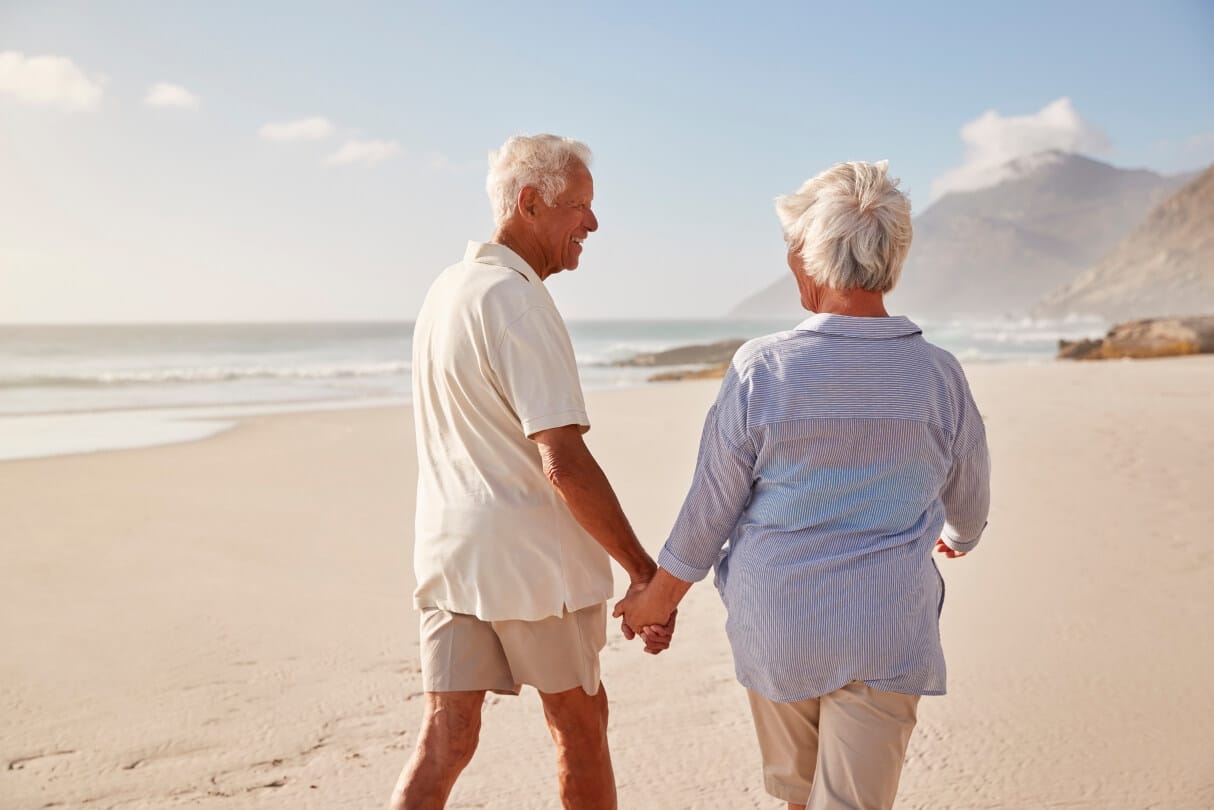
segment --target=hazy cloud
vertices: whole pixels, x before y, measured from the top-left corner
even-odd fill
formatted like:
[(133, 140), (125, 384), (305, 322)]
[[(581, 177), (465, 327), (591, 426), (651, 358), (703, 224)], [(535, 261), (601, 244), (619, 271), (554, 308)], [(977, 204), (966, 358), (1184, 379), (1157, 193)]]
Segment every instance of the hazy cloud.
[(1201, 150), (1210, 147), (1214, 147), (1214, 131), (1201, 133), (1193, 135), (1186, 139), (1185, 144), (1186, 150)]
[(1099, 153), (1109, 149), (1109, 141), (1101, 130), (1082, 119), (1074, 109), (1069, 98), (1063, 97), (1048, 104), (1034, 114), (1004, 117), (994, 110), (989, 110), (963, 126), (959, 134), (967, 149), (963, 163), (940, 176), (932, 183), (932, 199), (937, 198), (948, 192), (971, 190), (995, 185), (1009, 176), (1006, 165), (1009, 161), (1048, 150), (1058, 150), (1066, 152)]
[(167, 82), (158, 82), (150, 87), (144, 99), (145, 105), (153, 107), (172, 108), (195, 110), (201, 105), (197, 96), (180, 86)]
[(334, 125), (323, 117), (311, 117), (294, 121), (266, 124), (259, 129), (258, 134), (262, 139), (279, 142), (322, 140), (329, 137), (334, 131)]
[(73, 111), (93, 110), (98, 106), (103, 95), (105, 79), (98, 75), (90, 77), (69, 58), (47, 55), (28, 57), (17, 51), (0, 52), (0, 96), (9, 96), (24, 103)]
[(326, 162), (332, 164), (348, 164), (361, 163), (365, 165), (373, 165), (394, 156), (400, 152), (400, 147), (396, 142), (375, 140), (365, 141), (352, 140), (347, 142), (342, 148), (327, 158)]
[(460, 173), (481, 170), (484, 166), (484, 160), (462, 161), (453, 161), (443, 154), (436, 152), (428, 152), (424, 162), (425, 167), (433, 171)]

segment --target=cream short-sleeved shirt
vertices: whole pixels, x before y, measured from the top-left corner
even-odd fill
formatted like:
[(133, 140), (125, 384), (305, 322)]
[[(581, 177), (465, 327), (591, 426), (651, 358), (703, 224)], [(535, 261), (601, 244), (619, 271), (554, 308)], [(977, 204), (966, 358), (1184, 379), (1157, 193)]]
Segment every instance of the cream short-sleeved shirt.
[(412, 390), (418, 464), (414, 559), (417, 587), (413, 598), (417, 608), (436, 607), (489, 620), (538, 620), (608, 600), (614, 591), (609, 557), (601, 546), (579, 525), (544, 474), (538, 448), (528, 436), (545, 429), (569, 425), (589, 426), (572, 346), (566, 326), (542, 281), (528, 264), (512, 250), (498, 244), (470, 242), (463, 261), (444, 270), (430, 288), (416, 322), (413, 340)]

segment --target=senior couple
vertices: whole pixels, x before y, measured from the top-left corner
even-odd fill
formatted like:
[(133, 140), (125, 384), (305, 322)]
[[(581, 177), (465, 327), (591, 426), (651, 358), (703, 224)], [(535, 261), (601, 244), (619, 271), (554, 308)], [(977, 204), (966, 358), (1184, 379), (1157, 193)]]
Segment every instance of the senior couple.
[(416, 748), (390, 799), (393, 810), (440, 809), (476, 749), (485, 693), (518, 694), (524, 683), (537, 689), (556, 749), (561, 805), (579, 810), (616, 808), (616, 793), (607, 737), (608, 705), (599, 670), (614, 559), (631, 578), (626, 595), (615, 607), (624, 635), (658, 654), (671, 644), (677, 605), (690, 586), (715, 569), (739, 682), (747, 689), (768, 792), (792, 808), (891, 808), (920, 696), (945, 693), (945, 670), (938, 625), (945, 590), (932, 554), (960, 558), (977, 545), (989, 507), (989, 465), (983, 425), (957, 360), (928, 342), (910, 319), (888, 315), (882, 298), (897, 281), (911, 242), (910, 204), (880, 162), (837, 164), (776, 202), (791, 268), (809, 317), (795, 328), (750, 341), (738, 351), (708, 412), (690, 491), (656, 563), (638, 541), (606, 477), (582, 439), (589, 423), (569, 335), (544, 283), (554, 274), (578, 267), (584, 241), (596, 228), (589, 149), (572, 139), (543, 135), (513, 137), (491, 156), (487, 187), (497, 228), (490, 241), (469, 243), (463, 260), (440, 273), (424, 301), (414, 332), (413, 393), (418, 469), (415, 557), (425, 712)]

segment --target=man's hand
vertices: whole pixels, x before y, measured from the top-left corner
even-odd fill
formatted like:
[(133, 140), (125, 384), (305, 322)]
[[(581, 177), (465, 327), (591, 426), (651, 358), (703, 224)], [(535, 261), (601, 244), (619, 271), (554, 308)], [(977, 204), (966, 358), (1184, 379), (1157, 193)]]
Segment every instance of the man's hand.
[[(633, 581), (630, 585), (623, 599), (617, 603), (613, 611), (613, 617), (620, 617), (620, 606), (642, 592), (648, 584), (649, 580), (644, 581)], [(630, 641), (634, 639), (637, 635), (624, 619), (621, 619), (621, 631), (625, 638)]]
[(968, 552), (954, 550), (950, 547), (941, 539), (937, 539), (935, 546), (935, 552), (943, 554), (948, 558), (953, 559), (964, 557)]

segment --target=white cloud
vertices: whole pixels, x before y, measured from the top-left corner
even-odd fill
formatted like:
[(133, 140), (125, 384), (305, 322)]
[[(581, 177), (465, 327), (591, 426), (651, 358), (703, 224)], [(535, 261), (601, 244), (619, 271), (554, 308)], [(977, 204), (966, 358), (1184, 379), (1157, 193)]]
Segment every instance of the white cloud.
[(99, 104), (104, 92), (105, 78), (98, 75), (90, 77), (69, 58), (49, 55), (29, 57), (18, 51), (0, 52), (0, 96), (10, 96), (24, 103), (73, 111), (94, 110)]
[(201, 105), (198, 97), (181, 86), (166, 82), (158, 82), (150, 87), (144, 99), (145, 105), (153, 107), (165, 107), (195, 110)]
[(396, 142), (375, 140), (367, 141), (357, 141), (353, 140), (347, 142), (342, 148), (327, 158), (326, 162), (332, 164), (343, 164), (362, 163), (366, 165), (372, 165), (394, 156), (400, 152), (400, 147)]
[(268, 123), (261, 127), (258, 132), (259, 136), (266, 140), (281, 142), (313, 140), (321, 140), (330, 136), (334, 130), (334, 126), (325, 117), (312, 117), (294, 121), (278, 123)]
[(1069, 98), (1063, 97), (1050, 103), (1034, 114), (1004, 117), (992, 109), (961, 127), (960, 135), (966, 147), (965, 159), (961, 165), (947, 171), (932, 183), (932, 199), (937, 198), (948, 192), (971, 190), (994, 185), (1011, 175), (1006, 165), (1012, 160), (1050, 150), (1069, 152), (1099, 153), (1109, 149), (1109, 141), (1102, 131), (1082, 119), (1074, 109)]

